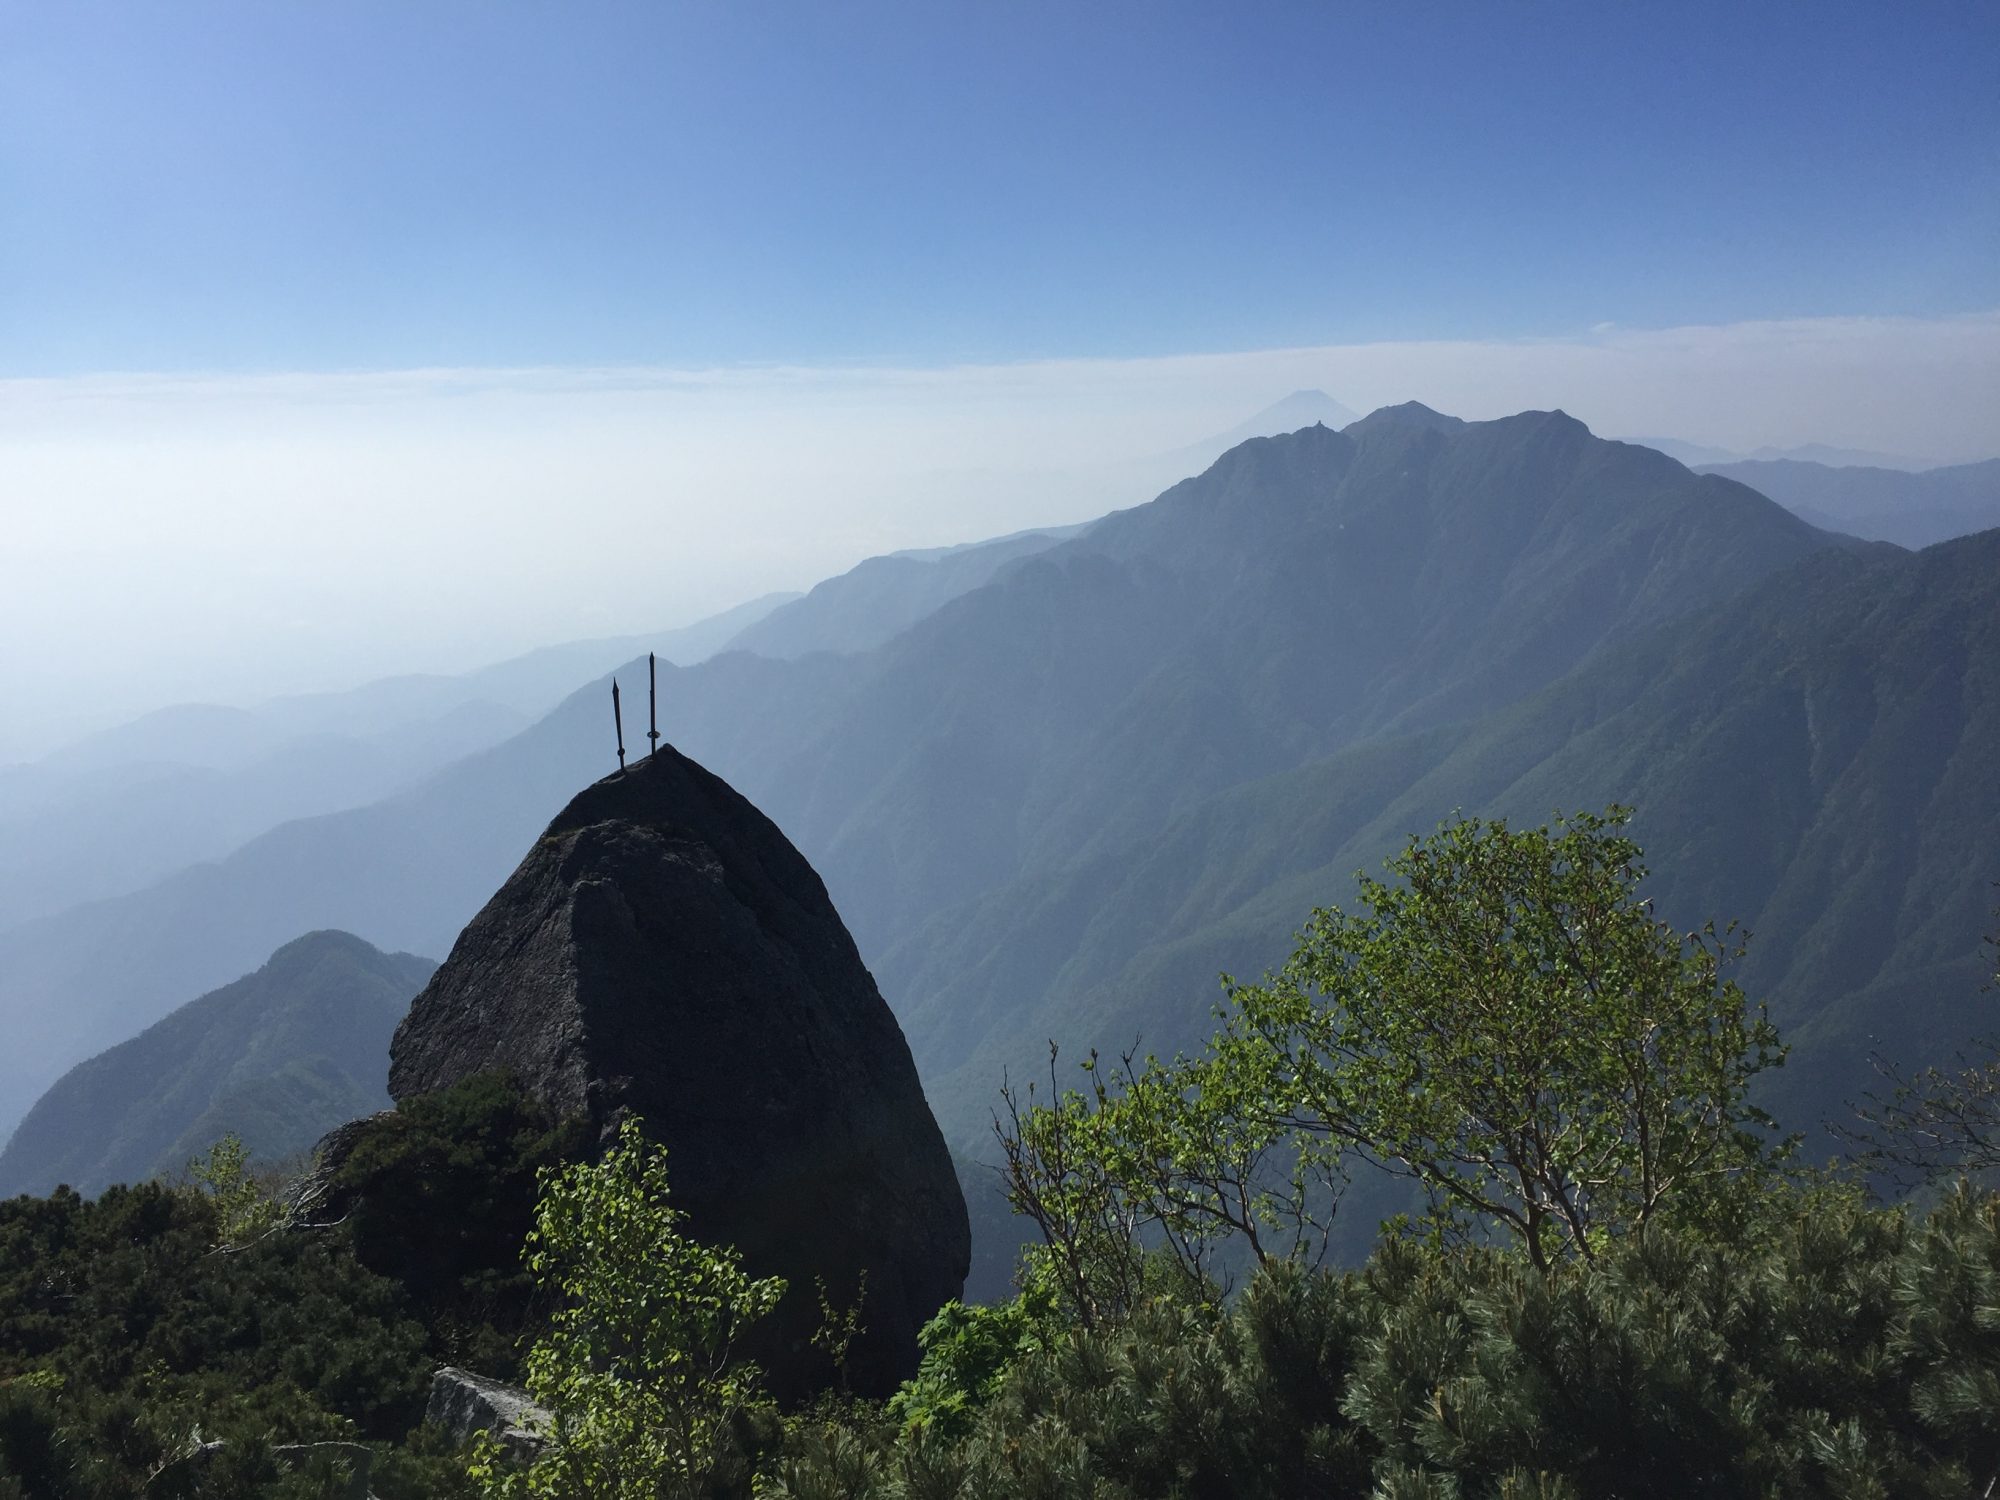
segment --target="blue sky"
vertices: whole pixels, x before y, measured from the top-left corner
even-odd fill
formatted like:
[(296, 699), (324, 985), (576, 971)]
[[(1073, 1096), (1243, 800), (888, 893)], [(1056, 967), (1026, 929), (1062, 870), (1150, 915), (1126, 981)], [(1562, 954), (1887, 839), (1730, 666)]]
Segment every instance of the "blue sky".
[(1378, 340), (1560, 336), (1608, 322), (1636, 328), (1835, 315), (1937, 316), (2000, 305), (2000, 5), (1966, 4), (1110, 4), (267, 3), (65, 4), (0, 8), (0, 373), (397, 368), (436, 365), (888, 361), (927, 363), (1208, 352)]
[(1560, 405), (1608, 436), (1668, 436), (1737, 450), (1820, 442), (1944, 461), (1991, 456), (2000, 435), (2000, 3), (1249, 3), (457, 0), (0, 0), (0, 702), (0, 762), (160, 703), (340, 687), (402, 670), (458, 670), (555, 641), (666, 628), (774, 589), (802, 588), (875, 552), (964, 541), (1138, 504), (1184, 473), (1188, 444), (1312, 386), (1357, 410), (1413, 398), (1472, 419)]

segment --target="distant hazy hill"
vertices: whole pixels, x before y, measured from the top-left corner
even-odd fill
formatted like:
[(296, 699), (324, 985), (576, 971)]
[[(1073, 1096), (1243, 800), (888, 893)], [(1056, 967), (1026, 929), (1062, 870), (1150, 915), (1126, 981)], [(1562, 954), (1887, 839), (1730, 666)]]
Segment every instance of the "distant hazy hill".
[(874, 649), (956, 597), (986, 584), (1005, 565), (1051, 547), (1084, 528), (1066, 527), (1024, 533), (966, 546), (887, 555), (867, 559), (847, 572), (818, 584), (808, 594), (772, 611), (730, 638), (725, 649), (749, 651), (774, 658), (792, 658), (816, 651), (851, 653)]
[(148, 713), (126, 724), (86, 736), (35, 763), (52, 772), (90, 772), (158, 764), (227, 771), (247, 768), (312, 737), (335, 736), (352, 742), (408, 741), (466, 711), (487, 711), (510, 719), (515, 729), (540, 716), (584, 682), (649, 649), (682, 665), (704, 660), (748, 626), (799, 596), (773, 593), (685, 626), (647, 634), (580, 640), (544, 647), (466, 673), (408, 674), (375, 680), (352, 689), (278, 696), (248, 708), (200, 704), (178, 705)]
[(1282, 435), (1315, 425), (1338, 429), (1353, 423), (1360, 415), (1317, 389), (1296, 391), (1231, 428), (1174, 451), (1170, 456), (1185, 472), (1205, 468), (1224, 453), (1251, 438)]
[[(1636, 447), (1603, 442), (1557, 412), (1468, 425), (1412, 405), (1382, 411), (1342, 432), (1321, 426), (1241, 445), (1203, 474), (995, 574), (872, 651), (781, 660), (736, 651), (662, 675), (662, 725), (681, 749), (714, 768), (770, 813), (817, 866), (871, 963), (939, 917), (1035, 871), (1143, 842), (1210, 798), (1379, 737), (1464, 721), (1534, 694), (1607, 645), (1712, 606), (1832, 541), (1754, 492)], [(60, 1067), (247, 966), (292, 932), (335, 924), (388, 946), (441, 952), (571, 792), (612, 765), (608, 707), (601, 681), (516, 738), (376, 806), (277, 828), (219, 863), (185, 871), (147, 891), (0, 934), (0, 983), (14, 1047), (0, 1062), (0, 1089), (31, 1098)], [(931, 997), (891, 983), (886, 992), (906, 1016), (930, 1012)], [(962, 1102), (933, 1097), (941, 1112), (983, 1110), (991, 1081), (979, 1079)], [(1025, 957), (1046, 939), (1022, 929), (995, 939)], [(1038, 918), (1074, 924), (1088, 917), (1074, 909)]]
[[(468, 704), (434, 721), (366, 739), (329, 732), (297, 735), (259, 758), (231, 767), (146, 761), (106, 767), (57, 763), (31, 767), (34, 797), (26, 777), (16, 778), (17, 808), (0, 816), (0, 929), (90, 900), (141, 888), (178, 868), (227, 853), (275, 825), (304, 816), (375, 802), (450, 762), (513, 736), (533, 720), (493, 704)], [(211, 709), (202, 716), (217, 727), (242, 711)], [(148, 746), (142, 730), (136, 728), (130, 746), (139, 754)]]
[(1749, 461), (1772, 461), (1793, 460), (1835, 467), (1860, 465), (1907, 471), (1919, 471), (1938, 467), (1936, 461), (1874, 451), (1840, 447), (1817, 443), (1784, 448), (1766, 445), (1746, 453), (1671, 438), (1639, 436), (1622, 439), (1628, 442), (1654, 448), (1692, 467), (1714, 467)]
[(1722, 474), (1759, 490), (1814, 524), (1858, 536), (1915, 548), (2000, 526), (2000, 459), (1910, 473), (1884, 467), (1832, 467), (1819, 463), (1789, 460), (1704, 466), (1704, 471)]
[(794, 596), (775, 595), (659, 636), (566, 643), (458, 676), (407, 676), (380, 680), (350, 691), (280, 698), (252, 709), (186, 704), (150, 713), (119, 729), (96, 734), (34, 764), (0, 767), (0, 930), (90, 900), (139, 889), (180, 868), (225, 854), (283, 822), (377, 802), (445, 765), (516, 735), (576, 688), (637, 652), (655, 648), (670, 660), (700, 661), (748, 624)]
[(320, 931), (287, 943), (254, 973), (175, 1010), (137, 1036), (74, 1067), (35, 1104), (0, 1155), (0, 1196), (46, 1192), (63, 1182), (84, 1193), (178, 1169), (227, 1133), (236, 1133), (257, 1159), (278, 1160), (302, 1152), (338, 1123), (387, 1106), (388, 1044), (412, 997), (437, 966), (407, 953), (385, 954), (346, 932)]

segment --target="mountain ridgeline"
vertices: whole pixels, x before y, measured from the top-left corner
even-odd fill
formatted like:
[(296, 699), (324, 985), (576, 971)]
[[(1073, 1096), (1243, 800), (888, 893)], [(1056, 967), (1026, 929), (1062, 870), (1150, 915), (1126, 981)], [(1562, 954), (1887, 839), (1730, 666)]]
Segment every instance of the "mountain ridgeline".
[(383, 679), (353, 690), (281, 697), (248, 709), (192, 704), (149, 713), (118, 729), (91, 735), (36, 763), (0, 767), (0, 931), (96, 899), (138, 891), (189, 865), (224, 855), (286, 821), (377, 803), (457, 761), (520, 733), (589, 677), (649, 648), (684, 664), (702, 660), (794, 596), (773, 594), (707, 620), (652, 636), (589, 640), (548, 647), (459, 676), (411, 675)]
[[(1796, 1126), (1838, 1111), (1870, 1048), (1889, 1041), (1927, 1059), (1979, 1029), (1978, 955), (2000, 851), (1992, 756), (2000, 567), (1989, 535), (1913, 554), (1816, 529), (1754, 490), (1543, 411), (1467, 424), (1414, 404), (1242, 444), (1157, 499), (1008, 558), (886, 639), (837, 653), (733, 651), (659, 676), (661, 729), (770, 815), (818, 871), (899, 1018), (949, 1143), (978, 1152), (1002, 1069), (1033, 1066), (1052, 1036), (1076, 1057), (1089, 1045), (1173, 1049), (1208, 1033), (1218, 970), (1252, 975), (1281, 958), (1308, 908), (1348, 897), (1353, 873), (1456, 810), (1542, 821), (1551, 810), (1633, 803), (1662, 915), (1681, 926), (1740, 916), (1758, 931), (1745, 977), (1799, 1044), (1778, 1101)], [(386, 802), (278, 828), (226, 858), (132, 895), (0, 934), (0, 965), (21, 1039), (0, 1078), (23, 1104), (65, 1064), (245, 967), (295, 932), (337, 924), (387, 946), (441, 954), (576, 786), (609, 768), (608, 684), (597, 681), (523, 733)]]
[(2000, 459), (1912, 472), (1866, 465), (1833, 466), (1794, 458), (1705, 465), (1702, 471), (1721, 474), (1764, 492), (1815, 525), (1869, 539), (1884, 540), (1917, 549), (2000, 525)]

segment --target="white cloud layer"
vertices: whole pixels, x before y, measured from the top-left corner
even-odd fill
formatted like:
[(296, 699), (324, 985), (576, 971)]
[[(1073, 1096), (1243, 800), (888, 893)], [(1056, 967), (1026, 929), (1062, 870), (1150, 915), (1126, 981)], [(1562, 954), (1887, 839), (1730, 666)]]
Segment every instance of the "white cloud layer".
[(956, 541), (1084, 517), (1141, 501), (1179, 474), (1161, 456), (1229, 426), (1294, 389), (1316, 387), (1358, 411), (1410, 398), (1473, 419), (1559, 405), (1604, 435), (1663, 435), (1735, 449), (1820, 442), (1956, 461), (2000, 450), (2000, 312), (1934, 320), (1839, 318), (1641, 331), (1604, 325), (1571, 339), (1383, 343), (1130, 360), (1073, 360), (944, 368), (500, 369), (246, 375), (114, 375), (0, 383), (0, 758), (42, 751), (67, 734), (175, 700), (248, 701), (278, 692), (339, 686), (395, 671), (460, 669), (551, 641), (676, 625), (769, 589), (804, 586), (875, 551)]

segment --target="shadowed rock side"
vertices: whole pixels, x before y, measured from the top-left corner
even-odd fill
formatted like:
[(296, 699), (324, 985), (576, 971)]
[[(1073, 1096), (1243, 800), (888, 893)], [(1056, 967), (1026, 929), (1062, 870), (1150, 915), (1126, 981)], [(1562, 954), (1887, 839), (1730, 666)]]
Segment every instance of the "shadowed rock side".
[(881, 1394), (915, 1370), (917, 1328), (962, 1286), (971, 1255), (965, 1205), (903, 1037), (815, 871), (766, 817), (725, 783), (670, 748), (578, 794), (458, 939), (448, 960), (414, 1002), (392, 1045), (390, 1092), (399, 1100), (502, 1067), (562, 1113), (583, 1113), (602, 1131), (629, 1109), (667, 1146), (674, 1196), (700, 1238), (737, 1245), (753, 1273), (784, 1275), (791, 1287), (758, 1354), (782, 1394), (825, 1383), (832, 1373), (808, 1342), (821, 1321), (816, 1284), (822, 1278), (835, 1305), (851, 1304), (864, 1272), (863, 1330), (850, 1354), (854, 1387)]

